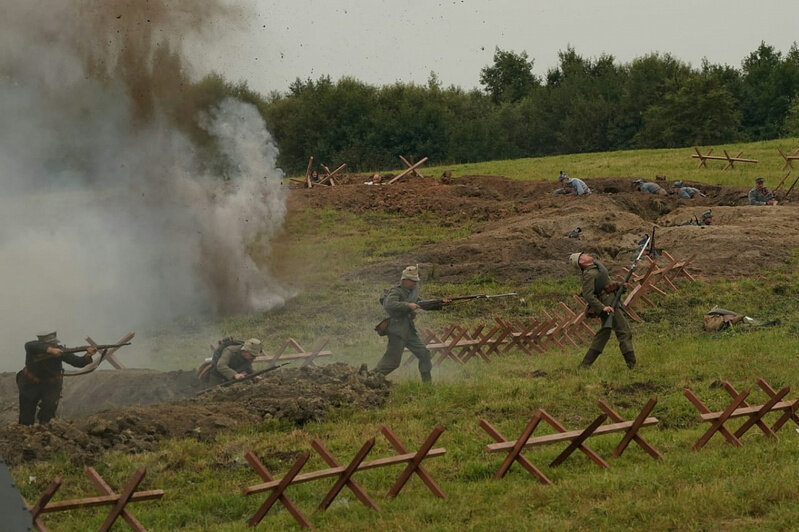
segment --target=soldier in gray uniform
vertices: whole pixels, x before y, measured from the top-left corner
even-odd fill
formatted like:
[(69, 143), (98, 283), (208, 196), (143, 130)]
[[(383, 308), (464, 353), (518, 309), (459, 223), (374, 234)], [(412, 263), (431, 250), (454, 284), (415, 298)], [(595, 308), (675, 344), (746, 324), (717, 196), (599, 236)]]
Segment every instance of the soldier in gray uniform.
[[(417, 303), (421, 300), (419, 294), (418, 284), (420, 280), (418, 266), (409, 266), (403, 270), (399, 284), (391, 288), (384, 297), (382, 306), (390, 319), (386, 332), (388, 339), (387, 349), (375, 368), (377, 372), (387, 375), (397, 368), (400, 364), (404, 349), (407, 347), (418, 360), (418, 366), (423, 382), (431, 382), (431, 373), (432, 365), (430, 352), (419, 336), (414, 324), (416, 312), (420, 307)], [(444, 298), (443, 303), (447, 304), (451, 301)]]
[(574, 253), (569, 256), (570, 263), (580, 271), (582, 288), (581, 295), (588, 305), (587, 313), (595, 315), (601, 318), (609, 313), (613, 314), (612, 329), (599, 329), (595, 335), (580, 365), (582, 368), (590, 367), (602, 352), (610, 337), (611, 330), (615, 333), (623, 357), (628, 368), (633, 369), (637, 363), (632, 342), (632, 332), (621, 308), (615, 310), (611, 307), (614, 297), (614, 293), (619, 284), (610, 281), (608, 272), (604, 265), (587, 253)]
[(258, 338), (250, 338), (241, 345), (234, 344), (230, 345), (223, 350), (210, 372), (209, 384), (216, 385), (228, 381), (242, 379), (253, 373), (252, 361), (263, 352), (262, 343)]
[(563, 185), (567, 193), (569, 193), (580, 196), (583, 195), (588, 195), (592, 193), (591, 189), (587, 185), (583, 180), (576, 178), (570, 178), (564, 182)]
[(751, 205), (777, 205), (777, 201), (775, 195), (764, 186), (764, 177), (757, 177), (755, 180), (755, 187), (750, 190), (748, 196), (750, 206)]
[(655, 183), (649, 182), (645, 182), (641, 179), (637, 179), (632, 182), (633, 188), (638, 191), (647, 193), (652, 194), (663, 195), (667, 195), (667, 192), (665, 190)]
[(92, 356), (97, 352), (95, 347), (88, 348), (85, 355), (79, 355), (72, 353), (62, 353), (56, 331), (38, 335), (36, 341), (30, 341), (25, 344), (25, 367), (15, 376), (19, 391), (19, 423), (23, 425), (33, 425), (37, 408), (39, 409), (38, 418), (40, 424), (48, 423), (55, 415), (60, 400), (63, 383), (63, 363), (78, 367), (84, 367), (92, 362)]
[(682, 181), (675, 181), (672, 186), (672, 192), (682, 199), (692, 199), (696, 197), (705, 197), (707, 196), (697, 189), (692, 187), (685, 186)]

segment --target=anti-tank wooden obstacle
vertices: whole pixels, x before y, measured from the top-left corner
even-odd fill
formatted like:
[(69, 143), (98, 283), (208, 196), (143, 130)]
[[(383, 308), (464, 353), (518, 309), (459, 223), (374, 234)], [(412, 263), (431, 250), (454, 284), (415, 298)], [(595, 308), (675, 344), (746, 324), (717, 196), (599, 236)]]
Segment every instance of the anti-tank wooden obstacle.
[(422, 466), (422, 460), (442, 456), (447, 452), (444, 448), (432, 448), (444, 429), (440, 426), (435, 427), (416, 453), (408, 451), (389, 427), (381, 425), (381, 432), (399, 454), (394, 456), (368, 461), (363, 461), (375, 445), (375, 438), (371, 438), (365, 442), (347, 466), (342, 466), (318, 439), (312, 440), (311, 446), (330, 467), (326, 469), (305, 473), (300, 473), (310, 457), (310, 452), (302, 453), (282, 479), (276, 480), (253, 452), (247, 451), (244, 456), (264, 482), (259, 484), (242, 488), (242, 493), (246, 496), (270, 491), (271, 493), (248, 522), (249, 526), (257, 526), (278, 499), (302, 527), (313, 528), (310, 522), (291, 499), (285, 494), (285, 490), (292, 485), (330, 477), (338, 477), (319, 505), (319, 509), (323, 510), (329, 507), (344, 487), (348, 487), (362, 503), (373, 510), (380, 511), (379, 507), (366, 492), (352, 477), (358, 471), (400, 464), (407, 464), (388, 491), (387, 497), (396, 497), (412, 476), (417, 475), (435, 496), (446, 500), (446, 496), (431, 476)]
[[(738, 447), (742, 447), (741, 437), (752, 427), (757, 426), (768, 438), (777, 439), (776, 432), (790, 419), (799, 426), (799, 417), (796, 412), (799, 407), (799, 400), (785, 401), (781, 400), (790, 392), (790, 387), (784, 387), (777, 392), (763, 379), (758, 377), (757, 384), (770, 398), (762, 405), (752, 406), (745, 402), (751, 390), (747, 389), (739, 393), (729, 382), (725, 381), (721, 384), (733, 399), (724, 410), (713, 412), (688, 388), (683, 389), (684, 396), (699, 410), (701, 420), (712, 424), (693, 446), (693, 450), (700, 450), (718, 432), (731, 444)], [(748, 417), (746, 421), (733, 432), (725, 425), (731, 418)], [(771, 412), (783, 412), (779, 419), (770, 427), (764, 423), (764, 417)]]
[(92, 497), (59, 501), (51, 500), (62, 484), (62, 477), (57, 477), (51, 483), (35, 504), (31, 505), (24, 501), (32, 517), (34, 526), (39, 531), (47, 530), (41, 519), (41, 514), (72, 510), (75, 509), (107, 505), (112, 507), (108, 515), (99, 530), (103, 532), (110, 530), (115, 521), (121, 516), (132, 529), (138, 531), (146, 530), (126, 506), (132, 502), (159, 499), (163, 496), (163, 490), (135, 491), (146, 475), (146, 469), (143, 465), (134, 474), (120, 493), (116, 493), (92, 467), (86, 467), (85, 472), (88, 478), (96, 485), (103, 495)]
[[(520, 453), (526, 448), (569, 441), (569, 445), (548, 465), (555, 467), (563, 463), (575, 450), (580, 450), (601, 468), (609, 468), (608, 463), (595, 452), (585, 445), (585, 441), (592, 437), (612, 433), (624, 432), (624, 436), (612, 453), (613, 458), (620, 457), (633, 440), (654, 459), (661, 458), (661, 454), (638, 433), (642, 427), (658, 424), (658, 418), (648, 416), (657, 402), (657, 397), (653, 396), (633, 421), (624, 421), (620, 415), (601, 399), (598, 405), (603, 412), (586, 429), (569, 431), (559, 421), (542, 409), (538, 409), (526, 426), (517, 440), (509, 441), (484, 418), (479, 421), (480, 426), (497, 442), (484, 447), (489, 452), (508, 452), (506, 457), (495, 475), (497, 479), (504, 477), (515, 461), (544, 484), (551, 484), (551, 480), (525, 456)], [(555, 429), (557, 433), (533, 437), (534, 432), (542, 420)], [(614, 422), (607, 425), (602, 424), (609, 419)]]
[(793, 151), (790, 155), (786, 155), (786, 153), (780, 148), (777, 149), (785, 161), (782, 167), (782, 172), (789, 168), (793, 169), (793, 162), (799, 159), (799, 148)]
[[(409, 165), (406, 169), (399, 174), (395, 176), (384, 184), (388, 185), (392, 184), (408, 174), (413, 172), (427, 161), (429, 157), (425, 157), (413, 165)], [(407, 161), (403, 161), (406, 163), (407, 165)]]
[(722, 169), (722, 171), (727, 170), (729, 168), (734, 168), (734, 163), (738, 162), (741, 163), (757, 163), (759, 160), (741, 158), (743, 151), (738, 152), (734, 157), (729, 155), (728, 151), (722, 150), (725, 156), (711, 155), (713, 150), (714, 149), (710, 148), (707, 154), (703, 154), (695, 147), (696, 154), (691, 155), (692, 158), (698, 158), (700, 161), (697, 168), (702, 167), (707, 168), (706, 160), (718, 160), (727, 161), (727, 164)]

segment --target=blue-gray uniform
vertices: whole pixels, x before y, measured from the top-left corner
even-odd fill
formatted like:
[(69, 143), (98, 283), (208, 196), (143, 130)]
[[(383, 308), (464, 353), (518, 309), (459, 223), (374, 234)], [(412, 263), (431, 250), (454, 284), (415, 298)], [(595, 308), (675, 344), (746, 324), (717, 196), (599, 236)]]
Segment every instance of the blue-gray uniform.
[(663, 190), (660, 186), (655, 183), (649, 182), (641, 183), (640, 191), (652, 194), (658, 194)]
[(567, 190), (571, 189), (571, 193), (577, 195), (587, 195), (592, 193), (591, 189), (587, 185), (584, 181), (578, 178), (571, 178), (563, 184)]
[(706, 197), (703, 193), (697, 189), (692, 187), (682, 186), (684, 187), (679, 188), (677, 192), (677, 197), (684, 199), (691, 199), (697, 196), (702, 197)]
[(769, 191), (766, 187), (755, 188), (751, 189), (748, 195), (749, 203), (751, 205), (765, 205), (769, 201), (775, 199), (775, 195)]

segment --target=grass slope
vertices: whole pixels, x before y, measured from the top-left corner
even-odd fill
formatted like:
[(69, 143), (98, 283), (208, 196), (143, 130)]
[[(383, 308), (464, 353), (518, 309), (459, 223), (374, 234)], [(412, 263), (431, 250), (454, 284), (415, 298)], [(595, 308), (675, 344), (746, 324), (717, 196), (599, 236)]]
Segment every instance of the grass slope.
[[(149, 530), (241, 530), (266, 496), (242, 497), (239, 488), (259, 481), (243, 457), (244, 450), (254, 450), (277, 477), (286, 472), (300, 451), (310, 450), (310, 438), (319, 437), (338, 460), (347, 463), (368, 437), (378, 437), (369, 459), (394, 454), (379, 432), (380, 424), (390, 425), (408, 447), (415, 450), (437, 423), (446, 428), (436, 447), (446, 447), (447, 454), (424, 464), (449, 497), (444, 501), (434, 498), (416, 476), (395, 500), (384, 497), (401, 467), (357, 473), (356, 479), (383, 509), (379, 514), (366, 508), (345, 488), (329, 511), (313, 511), (334, 481), (330, 479), (293, 486), (287, 492), (318, 528), (333, 530), (563, 530), (567, 529), (740, 530), (787, 530), (799, 527), (799, 435), (790, 421), (772, 442), (754, 428), (743, 438), (744, 448), (728, 446), (718, 434), (698, 453), (690, 448), (707, 428), (681, 391), (689, 387), (713, 410), (722, 410), (730, 401), (718, 382), (728, 380), (740, 390), (751, 388), (750, 403), (759, 405), (767, 399), (754, 382), (761, 376), (775, 387), (799, 385), (799, 322), (795, 303), (799, 288), (796, 259), (750, 279), (681, 285), (680, 292), (657, 298), (658, 306), (642, 312), (647, 323), (633, 326), (640, 367), (627, 371), (613, 339), (591, 371), (576, 371), (583, 350), (573, 349), (531, 357), (519, 354), (493, 358), (491, 365), (475, 359), (463, 368), (447, 363), (434, 373), (435, 386), (421, 386), (414, 366), (403, 367), (391, 376), (395, 383), (388, 405), (377, 411), (338, 410), (325, 421), (298, 428), (272, 421), (229, 434), (210, 444), (189, 439), (166, 441), (158, 452), (134, 456), (108, 453), (95, 468), (113, 487), (120, 488), (139, 465), (147, 465), (148, 474), (140, 489), (165, 489), (163, 501), (135, 503), (129, 508)], [(374, 366), (385, 346), (370, 328), (382, 315), (376, 301), (379, 288), (345, 276), (351, 269), (419, 245), (469, 233), (470, 226), (438, 228), (434, 220), (410, 220), (327, 211), (307, 211), (289, 216), (285, 235), (274, 243), (273, 251), (294, 267), (311, 255), (314, 263), (304, 269), (298, 294), (279, 311), (183, 324), (181, 336), (165, 330), (153, 342), (152, 366), (168, 369), (193, 367), (208, 341), (221, 333), (265, 337), (269, 346), (291, 335), (305, 345), (324, 335), (329, 336), (337, 360)], [(558, 469), (546, 466), (565, 446), (560, 444), (524, 452), (554, 483), (543, 487), (516, 463), (504, 479), (492, 479), (504, 456), (485, 453), (484, 446), (493, 441), (478, 427), (478, 419), (486, 418), (508, 438), (516, 438), (536, 409), (542, 407), (571, 429), (585, 428), (599, 413), (596, 402), (603, 398), (628, 420), (655, 394), (660, 399), (653, 413), (661, 423), (641, 432), (664, 456), (656, 462), (634, 444), (605, 471), (577, 452)], [(775, 148), (792, 149), (797, 142), (782, 141), (728, 147), (760, 160), (760, 172), (748, 166), (725, 173), (713, 168), (697, 170), (687, 150), (593, 154), (448, 167), (456, 174), (500, 174), (522, 179), (554, 179), (560, 169), (579, 176), (664, 174), (690, 180), (745, 185), (758, 173), (777, 176), (782, 162)], [(437, 326), (450, 321), (478, 322), (495, 313), (524, 316), (578, 291), (576, 279), (518, 287), (480, 277), (462, 285), (425, 285), (427, 295), (519, 291), (526, 303), (502, 300), (487, 308), (480, 302), (422, 316), (422, 325)], [(65, 455), (55, 461), (18, 467), (12, 473), (29, 501), (36, 498), (56, 474), (65, 478), (58, 500), (95, 492), (80, 470)], [(701, 330), (701, 315), (715, 304), (765, 319), (779, 316), (785, 324), (778, 328), (710, 334)], [(55, 530), (98, 529), (106, 512), (99, 508), (47, 515), (45, 521)], [(261, 525), (268, 529), (296, 529), (292, 517), (278, 503)], [(621, 435), (592, 438), (588, 444), (602, 456), (608, 458)], [(304, 470), (309, 471), (326, 467), (315, 455)], [(287, 279), (292, 269), (277, 269), (276, 276)], [(552, 432), (541, 425), (536, 433)]]

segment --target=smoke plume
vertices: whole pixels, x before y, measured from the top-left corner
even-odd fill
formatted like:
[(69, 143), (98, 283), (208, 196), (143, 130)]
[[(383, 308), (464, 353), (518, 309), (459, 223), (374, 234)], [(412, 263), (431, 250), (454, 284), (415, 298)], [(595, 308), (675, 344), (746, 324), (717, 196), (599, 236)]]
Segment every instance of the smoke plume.
[(182, 58), (182, 43), (212, 39), (233, 28), (246, 14), (219, 1), (203, 0), (129, 2), (125, 0), (66, 1), (6, 0), (0, 25), (0, 174), (0, 281), (3, 287), (0, 320), (4, 348), (0, 369), (19, 369), (23, 342), (44, 329), (57, 329), (62, 340), (73, 344), (89, 333), (99, 341), (112, 342), (130, 330), (187, 315), (229, 313), (268, 309), (282, 304), (289, 294), (249, 257), (267, 252), (270, 238), (281, 228), (286, 209), (280, 171), (276, 166), (277, 149), (256, 107), (230, 98), (210, 107), (197, 104), (191, 86), (203, 72)]

